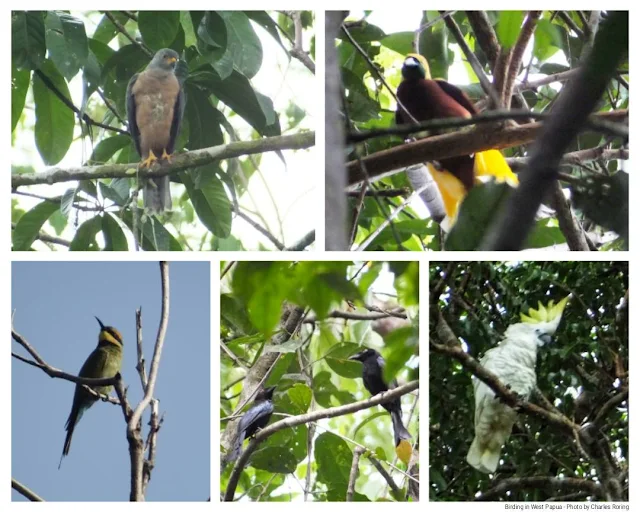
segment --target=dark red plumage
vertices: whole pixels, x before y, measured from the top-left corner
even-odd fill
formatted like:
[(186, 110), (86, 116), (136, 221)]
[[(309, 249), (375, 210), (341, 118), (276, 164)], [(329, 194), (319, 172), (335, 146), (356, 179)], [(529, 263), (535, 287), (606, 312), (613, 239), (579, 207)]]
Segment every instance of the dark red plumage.
[[(463, 91), (453, 85), (441, 80), (432, 80), (424, 77), (426, 72), (422, 66), (410, 67), (403, 67), (403, 80), (398, 87), (397, 96), (399, 101), (417, 121), (421, 122), (439, 118), (456, 117), (468, 118), (477, 113), (473, 104)], [(474, 185), (474, 160), (472, 155), (443, 159), (435, 166), (448, 171), (459, 179), (467, 190), (471, 189)], [(400, 106), (396, 113), (396, 124), (408, 124), (412, 122)]]

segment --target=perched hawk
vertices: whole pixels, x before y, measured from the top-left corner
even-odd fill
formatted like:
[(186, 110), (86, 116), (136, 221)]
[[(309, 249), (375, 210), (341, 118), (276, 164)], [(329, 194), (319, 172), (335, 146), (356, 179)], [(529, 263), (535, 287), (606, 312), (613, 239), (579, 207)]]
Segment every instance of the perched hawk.
[[(161, 49), (155, 55), (144, 71), (133, 76), (128, 84), (126, 99), (129, 129), (137, 150), (142, 159), (140, 166), (149, 168), (158, 159), (170, 161), (179, 132), (185, 104), (183, 88), (174, 72), (179, 55), (171, 49)], [(152, 213), (156, 213), (171, 209), (170, 180), (168, 176), (150, 178), (144, 185), (144, 207)]]

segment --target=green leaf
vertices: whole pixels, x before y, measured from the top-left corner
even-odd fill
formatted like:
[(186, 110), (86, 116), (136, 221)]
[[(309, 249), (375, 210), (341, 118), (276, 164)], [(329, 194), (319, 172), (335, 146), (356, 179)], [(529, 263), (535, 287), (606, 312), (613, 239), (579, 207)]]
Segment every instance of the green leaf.
[(20, 217), (12, 234), (12, 239), (13, 245), (12, 250), (17, 251), (24, 251), (29, 250), (31, 246), (38, 236), (43, 225), (51, 215), (59, 209), (59, 203), (52, 201), (43, 201)]
[(220, 314), (222, 323), (228, 325), (241, 334), (253, 334), (255, 330), (249, 319), (245, 306), (241, 299), (231, 294), (224, 293), (220, 295)]
[(499, 20), (497, 26), (497, 34), (500, 44), (505, 50), (509, 50), (516, 42), (518, 38), (524, 18), (524, 11), (499, 11)]
[(54, 229), (55, 233), (59, 236), (67, 225), (67, 218), (62, 214), (60, 210), (58, 210), (51, 215), (48, 220), (50, 226)]
[(21, 69), (36, 69), (40, 67), (44, 61), (46, 52), (44, 15), (44, 11), (12, 11), (11, 15), (12, 33), (11, 52), (12, 50), (12, 66)]
[(118, 134), (102, 139), (95, 148), (88, 162), (89, 165), (101, 165), (107, 163), (113, 156), (116, 153), (123, 148), (131, 144), (131, 137), (123, 134)]
[(224, 117), (222, 113), (211, 104), (208, 94), (202, 92), (199, 87), (193, 86), (192, 80), (203, 79), (202, 85), (206, 87), (211, 86), (208, 80), (213, 74), (209, 73), (194, 76), (189, 79), (186, 86), (187, 95), (186, 112), (186, 118), (189, 128), (189, 137), (188, 146), (190, 150), (205, 148), (223, 144), (224, 139), (220, 125)]
[(27, 93), (29, 88), (31, 72), (27, 69), (21, 70), (14, 66), (12, 66), (11, 97), (11, 130), (13, 132), (20, 119), (25, 103)]
[(102, 229), (105, 239), (105, 250), (110, 251), (128, 251), (128, 243), (125, 235), (117, 220), (109, 213), (105, 212), (102, 218)]
[(228, 106), (236, 113), (242, 117), (263, 136), (273, 136), (281, 134), (279, 120), (271, 99), (254, 90), (248, 78), (239, 72), (235, 70), (227, 78), (222, 79), (212, 72), (206, 75), (207, 85), (215, 96)]
[(295, 456), (290, 450), (285, 447), (272, 446), (268, 446), (260, 449), (251, 456), (250, 465), (255, 468), (270, 472), (276, 474), (288, 474), (294, 472), (298, 464)]
[(385, 337), (385, 343), (386, 347), (385, 354), (384, 381), (389, 382), (395, 378), (398, 373), (405, 365), (410, 358), (417, 352), (418, 346), (418, 331), (416, 327), (412, 326), (398, 328), (394, 330)]
[(212, 232), (215, 236), (222, 238), (229, 237), (231, 230), (231, 205), (221, 180), (214, 176), (203, 184), (197, 187), (194, 182), (192, 173), (186, 172), (180, 175), (181, 181), (185, 186), (198, 216), (207, 229)]
[(283, 376), (287, 371), (292, 363), (296, 359), (296, 355), (293, 353), (281, 354), (276, 364), (273, 367), (266, 382), (265, 381), (265, 386), (272, 386), (277, 385)]
[(316, 439), (314, 446), (314, 455), (317, 465), (317, 478), (319, 482), (323, 482), (330, 489), (344, 489), (345, 493), (349, 477), (353, 454), (346, 441), (331, 433), (327, 432), (323, 432)]
[(129, 179), (123, 178), (113, 179), (110, 185), (100, 181), (98, 184), (102, 196), (112, 201), (119, 206), (125, 205), (129, 198), (129, 194), (130, 186)]
[(540, 19), (537, 24), (534, 34), (534, 43), (533, 52), (534, 56), (538, 61), (543, 62), (552, 57), (559, 49), (563, 47), (562, 29), (558, 25), (554, 24), (549, 21), (544, 19)]
[[(36, 120), (35, 125), (35, 135), (36, 145), (43, 160), (47, 165), (54, 165), (64, 158), (73, 140), (74, 120), (74, 114), (43, 81), (39, 75), (34, 74), (33, 87)], [(51, 61), (46, 60), (39, 70), (63, 96), (70, 100), (70, 94), (66, 82)]]
[(295, 338), (297, 339), (292, 339), (284, 343), (277, 345), (267, 345), (264, 350), (264, 353), (286, 353), (295, 352), (307, 342), (304, 338)]
[[(357, 361), (351, 361), (347, 358), (362, 349), (361, 347), (353, 343), (338, 343), (332, 347), (330, 351), (325, 354), (325, 360), (330, 368), (337, 374), (346, 378), (353, 379), (362, 377), (362, 363)], [(326, 329), (328, 328), (320, 327)]]
[(312, 393), (311, 389), (306, 384), (296, 384), (287, 390), (285, 396), (280, 397), (280, 400), (289, 414), (300, 415), (307, 412), (311, 403)]
[(247, 17), (261, 26), (270, 34), (283, 49), (288, 55), (289, 51), (284, 45), (281, 40), (277, 25), (274, 20), (270, 17), (266, 11), (244, 11)]
[(129, 44), (122, 47), (110, 56), (103, 66), (101, 78), (101, 81), (104, 86), (104, 93), (107, 98), (115, 103), (116, 110), (123, 113), (126, 112), (125, 103), (126, 87), (132, 76), (145, 67), (149, 62), (149, 56), (141, 49), (139, 45)]
[[(364, 43), (383, 40), (386, 36), (385, 32), (377, 26), (364, 21), (359, 25), (354, 27), (350, 27), (349, 30), (350, 35), (359, 43)], [(339, 31), (338, 36), (341, 39), (346, 39), (346, 37), (342, 31)]]
[(225, 55), (232, 60), (234, 68), (238, 70), (248, 78), (253, 78), (257, 73), (261, 67), (263, 56), (263, 51), (261, 43), (250, 22), (246, 14), (239, 11), (221, 11), (220, 14), (226, 23), (227, 29), (227, 43)]
[(477, 250), (491, 224), (499, 215), (504, 204), (514, 189), (507, 184), (493, 181), (473, 187), (460, 206), (458, 218), (445, 243), (445, 250)]
[(219, 12), (209, 10), (201, 20), (197, 30), (199, 38), (207, 44), (216, 48), (220, 48), (225, 49), (227, 45), (227, 26), (223, 18)]
[(176, 37), (180, 26), (180, 12), (176, 11), (139, 11), (138, 16), (138, 26), (144, 42), (154, 51), (169, 47)]
[[(106, 45), (119, 33), (118, 29), (110, 19), (105, 14), (101, 19), (93, 35), (93, 39), (97, 40)], [(116, 21), (126, 28), (126, 25), (130, 18), (125, 13), (118, 11), (110, 11), (110, 13)]]
[(87, 38), (84, 24), (81, 20), (61, 11), (48, 11), (45, 22), (46, 32), (46, 43), (50, 58), (67, 81), (71, 80), (86, 63), (89, 51)]
[(403, 56), (405, 56), (410, 53), (414, 53), (413, 46), (415, 38), (415, 33), (408, 31), (406, 32), (399, 32), (388, 35), (381, 40), (380, 44), (398, 53)]
[(278, 324), (281, 313), (283, 296), (272, 281), (268, 281), (261, 287), (255, 290), (248, 303), (248, 308), (249, 316), (254, 326), (260, 330), (266, 336), (271, 335)]
[(102, 229), (102, 216), (96, 214), (96, 216), (86, 221), (78, 228), (74, 237), (71, 243), (70, 250), (75, 251), (96, 251), (100, 249), (96, 240), (96, 236)]
[(400, 303), (406, 306), (419, 305), (419, 267), (418, 262), (412, 261), (408, 262), (390, 262), (389, 265), (391, 270), (396, 276), (394, 283), (398, 295), (398, 299)]
[(76, 188), (71, 188), (66, 190), (62, 196), (60, 204), (60, 210), (63, 216), (67, 218), (72, 210), (73, 206), (75, 200)]
[[(429, 65), (432, 78), (448, 79), (448, 69), (453, 60), (448, 48), (448, 31), (444, 23), (439, 21), (420, 33), (418, 47), (419, 53), (427, 58)], [(426, 11), (420, 24), (424, 24), (432, 21), (440, 15), (438, 11)]]
[[(182, 247), (176, 238), (154, 217), (147, 217), (146, 222), (138, 222), (136, 227), (140, 245), (145, 250), (151, 251), (155, 250), (160, 251), (181, 251)], [(131, 210), (125, 210), (123, 217), (124, 222), (133, 232), (133, 220)]]

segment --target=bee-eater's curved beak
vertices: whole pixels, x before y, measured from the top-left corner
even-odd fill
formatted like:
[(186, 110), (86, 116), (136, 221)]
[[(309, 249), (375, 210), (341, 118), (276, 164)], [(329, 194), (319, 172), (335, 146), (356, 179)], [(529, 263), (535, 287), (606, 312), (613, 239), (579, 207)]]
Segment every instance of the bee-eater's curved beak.
[(104, 325), (101, 321), (96, 315), (95, 317), (101, 328), (101, 330), (104, 330), (105, 326)]

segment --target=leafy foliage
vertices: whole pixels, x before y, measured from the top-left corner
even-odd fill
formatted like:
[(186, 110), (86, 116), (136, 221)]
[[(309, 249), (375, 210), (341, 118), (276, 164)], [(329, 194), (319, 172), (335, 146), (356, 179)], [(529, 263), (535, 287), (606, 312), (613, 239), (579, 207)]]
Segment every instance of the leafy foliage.
[[(263, 354), (276, 353), (278, 357), (266, 379), (265, 386), (275, 386), (273, 422), (282, 419), (283, 415), (300, 415), (322, 408), (329, 408), (365, 399), (368, 395), (362, 384), (362, 364), (347, 358), (365, 346), (375, 348), (385, 357), (394, 377), (406, 382), (418, 378), (418, 266), (417, 262), (402, 263), (304, 262), (236, 262), (222, 284), (221, 305), (221, 341), (227, 348), (221, 352), (221, 419), (236, 411), (246, 372), (238, 363), (248, 368), (255, 367)], [(356, 442), (365, 446), (373, 456), (401, 468), (404, 463), (394, 460), (393, 434), (389, 414), (378, 406), (356, 413), (280, 431), (266, 439), (253, 454), (241, 477), (236, 496), (246, 493), (248, 499), (266, 501), (291, 501), (299, 499), (306, 487), (314, 501), (344, 501)], [(395, 498), (383, 490), (385, 483), (375, 468), (367, 462), (366, 455), (361, 459), (354, 500), (365, 501)], [(272, 343), (272, 334), (280, 332), (281, 314), (294, 305), (307, 309), (307, 322), (286, 342), (279, 344)], [(402, 307), (410, 320), (388, 317), (376, 320), (336, 318), (334, 313), (374, 315), (371, 305), (379, 302), (382, 310)], [(419, 410), (416, 397), (409, 394), (402, 398), (405, 422), (417, 442)], [(221, 488), (226, 489), (231, 467), (227, 467), (221, 475)], [(386, 302), (390, 297), (375, 293), (383, 290), (394, 294), (393, 305)], [(401, 475), (383, 463), (396, 482)], [(225, 430), (227, 422), (221, 421), (221, 431)], [(393, 287), (384, 286), (392, 279)], [(409, 421), (408, 410), (414, 410)]]
[[(395, 123), (396, 102), (394, 95), (401, 80), (401, 66), (406, 53), (419, 53), (427, 57), (432, 77), (451, 81), (450, 76), (460, 77), (462, 69), (466, 70), (466, 83), (455, 83), (483, 110), (488, 104), (477, 77), (437, 11), (424, 11), (422, 19), (414, 19), (415, 30), (389, 33), (368, 21), (372, 11), (367, 11), (362, 19), (354, 20), (348, 17), (345, 24), (349, 33), (362, 52), (341, 32), (336, 43), (346, 100), (347, 131), (354, 132), (393, 127)], [(516, 82), (542, 79), (577, 68), (587, 50), (585, 32), (576, 33), (558, 13), (545, 11), (534, 29), (532, 55), (527, 51)], [(414, 201), (394, 221), (396, 237), (388, 227), (379, 234), (369, 248), (373, 250), (440, 250), (442, 239), (437, 236), (438, 226)], [(495, 216), (498, 199), (493, 189), (467, 196), (467, 215), (461, 215), (454, 228), (455, 238), (446, 250), (476, 249), (474, 242), (482, 238)], [(407, 197), (401, 194), (395, 197), (365, 197), (363, 207), (357, 220), (356, 245), (367, 239)], [(522, 91), (523, 103), (514, 103), (511, 108), (526, 108), (539, 113), (550, 112), (566, 82), (553, 82), (535, 87), (525, 87)], [(603, 240), (604, 248), (618, 249), (620, 242), (609, 244), (602, 234), (611, 228), (624, 237), (628, 220), (621, 224), (617, 214), (615, 222), (593, 213), (593, 208), (581, 205), (576, 209), (580, 219), (596, 240)], [(522, 11), (486, 12), (501, 45), (505, 48), (513, 47), (519, 35), (524, 15)], [(573, 179), (567, 183), (579, 183), (593, 175), (608, 176), (618, 174), (621, 160), (613, 159), (595, 160), (563, 166), (562, 171), (570, 173)], [(457, 11), (452, 16), (490, 81), (494, 78), (491, 63), (465, 12)], [(566, 241), (557, 220), (551, 216), (536, 224), (527, 243), (526, 248), (550, 247)], [(612, 80), (597, 109), (602, 112), (628, 108), (629, 98), (627, 75), (623, 73)], [(349, 161), (403, 144), (402, 138), (395, 135), (372, 138), (365, 143), (349, 147)], [(592, 148), (618, 149), (622, 147), (620, 140), (612, 141), (602, 133), (584, 132), (567, 148), (570, 152)], [(412, 188), (405, 172), (380, 178), (371, 186), (380, 191)], [(629, 195), (623, 187), (615, 187), (609, 194), (624, 216)], [(528, 147), (521, 146), (502, 151), (506, 157), (528, 157)], [(568, 13), (571, 23), (582, 28), (583, 23), (579, 14), (573, 11)], [(350, 197), (351, 206), (355, 208), (359, 198)], [(620, 69), (628, 70), (628, 57)], [(489, 184), (477, 186), (481, 191)]]
[[(270, 137), (295, 130), (305, 112), (292, 102), (285, 112), (276, 112), (273, 100), (256, 89), (250, 81), (262, 67), (264, 55), (258, 31), (264, 30), (288, 54), (289, 50), (282, 40), (294, 41), (294, 23), (284, 14), (271, 15), (264, 11), (186, 11), (92, 12), (71, 14), (63, 11), (13, 11), (12, 16), (12, 131), (22, 138), (30, 128), (19, 122), (31, 97), (35, 108), (35, 147), (46, 165), (56, 165), (65, 157), (78, 134), (94, 148), (87, 165), (138, 163), (139, 157), (126, 130), (125, 91), (131, 76), (145, 68), (154, 52), (167, 46), (182, 55), (176, 72), (184, 85), (187, 101), (182, 130), (175, 151), (190, 151), (219, 145), (240, 139)], [(200, 228), (198, 243), (208, 241), (210, 248), (242, 249), (242, 245), (231, 234), (233, 205), (246, 189), (248, 181), (260, 167), (260, 154), (249, 160), (220, 162), (171, 176), (172, 181), (183, 184), (173, 212), (160, 221), (137, 219), (138, 241), (145, 249), (182, 250), (194, 242), (191, 230)], [(80, 236), (84, 224), (97, 227), (96, 235), (102, 233), (106, 250), (128, 250), (127, 235), (132, 235), (131, 202), (138, 184), (132, 169), (132, 178), (100, 179), (99, 190), (94, 182), (80, 182), (67, 208), (60, 208), (64, 222), (53, 218), (54, 207), (48, 217), (37, 215), (41, 222), (36, 232), (48, 221), (58, 234), (71, 222), (70, 211), (80, 206), (94, 214), (83, 214), (70, 248), (87, 251), (93, 247), (94, 236)], [(14, 208), (12, 221), (16, 223), (14, 249), (26, 250), (25, 240), (32, 238), (33, 222), (29, 232), (21, 233), (20, 210)], [(82, 79), (82, 104), (74, 106), (70, 90), (74, 78)], [(309, 31), (313, 26), (313, 14), (302, 12), (303, 28)], [(60, 198), (48, 198), (51, 203), (61, 205)], [(33, 172), (33, 169), (14, 169), (14, 172)], [(91, 27), (95, 22), (97, 26), (91, 35)]]
[[(579, 424), (590, 422), (606, 401), (628, 385), (628, 319), (626, 306), (620, 308), (628, 290), (628, 262), (526, 262), (516, 263), (467, 262), (463, 263), (431, 263), (430, 280), (433, 289), (446, 271), (450, 273), (437, 304), (448, 324), (470, 354), (477, 359), (498, 342), (509, 324), (520, 322), (519, 314), (548, 301), (573, 293), (552, 344), (538, 351), (537, 384), (543, 395), (564, 415)], [(473, 439), (474, 397), (471, 375), (454, 360), (432, 352), (430, 362), (430, 500), (457, 501), (472, 500), (506, 478), (538, 476), (593, 479), (595, 467), (593, 461), (583, 458), (573, 437), (558, 431), (537, 417), (521, 414), (501, 454), (502, 463), (495, 475), (489, 476), (476, 471), (466, 463), (466, 454)], [(609, 412), (602, 430), (607, 439), (612, 460), (622, 476), (628, 467), (629, 446), (628, 405), (626, 401)], [(501, 495), (500, 500), (542, 501), (561, 495), (557, 492), (536, 488), (526, 488)], [(573, 497), (561, 501), (574, 501)]]

